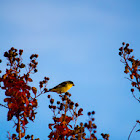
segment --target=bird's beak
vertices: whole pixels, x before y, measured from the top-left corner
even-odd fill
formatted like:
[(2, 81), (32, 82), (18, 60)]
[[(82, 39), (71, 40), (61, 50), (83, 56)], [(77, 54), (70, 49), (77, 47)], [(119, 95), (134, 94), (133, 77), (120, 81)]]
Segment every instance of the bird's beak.
[(74, 83), (73, 86), (75, 86)]

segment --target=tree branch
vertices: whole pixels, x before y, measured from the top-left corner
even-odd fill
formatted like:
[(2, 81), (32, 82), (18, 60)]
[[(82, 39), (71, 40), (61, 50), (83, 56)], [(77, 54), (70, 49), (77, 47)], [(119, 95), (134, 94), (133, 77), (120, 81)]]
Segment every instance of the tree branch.
[(130, 137), (133, 131), (138, 123), (138, 121), (136, 121), (136, 123), (134, 127), (132, 129), (128, 137), (128, 140), (130, 140)]
[(2, 106), (6, 108), (8, 108), (8, 107), (0, 103), (0, 106)]

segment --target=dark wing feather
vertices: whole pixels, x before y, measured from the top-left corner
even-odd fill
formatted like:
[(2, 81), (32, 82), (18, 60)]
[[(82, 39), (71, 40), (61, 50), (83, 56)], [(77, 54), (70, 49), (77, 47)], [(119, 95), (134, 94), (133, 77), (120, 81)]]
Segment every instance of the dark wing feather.
[(67, 82), (64, 82), (60, 83), (60, 84), (56, 86), (49, 90), (60, 88), (58, 87), (62, 87), (66, 86)]

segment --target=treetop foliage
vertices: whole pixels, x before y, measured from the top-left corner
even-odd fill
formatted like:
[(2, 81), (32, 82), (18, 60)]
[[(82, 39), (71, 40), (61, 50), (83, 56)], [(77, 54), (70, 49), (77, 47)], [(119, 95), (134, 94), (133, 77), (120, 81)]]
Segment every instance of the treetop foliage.
[[(12, 121), (14, 117), (14, 127), (16, 131), (16, 134), (11, 134), (8, 131), (8, 140), (19, 140), (23, 139), (34, 140), (39, 140), (39, 138), (35, 139), (33, 134), (29, 135), (26, 134), (27, 127), (26, 127), (29, 122), (35, 120), (37, 112), (39, 96), (43, 94), (48, 97), (50, 103), (48, 108), (52, 111), (53, 115), (52, 119), (52, 123), (49, 123), (48, 128), (50, 129), (50, 133), (47, 139), (52, 140), (65, 140), (69, 139), (74, 140), (83, 140), (81, 139), (90, 140), (97, 140), (96, 134), (97, 130), (97, 126), (94, 122), (95, 118), (94, 117), (95, 111), (88, 112), (89, 119), (86, 123), (82, 122), (79, 124), (77, 124), (77, 121), (80, 116), (83, 115), (83, 109), (79, 108), (79, 104), (73, 102), (70, 98), (71, 94), (67, 92), (62, 94), (55, 93), (59, 96), (60, 100), (56, 101), (49, 93), (47, 86), (49, 79), (48, 77), (44, 77), (44, 79), (39, 82), (39, 87), (32, 87), (31, 84), (33, 81), (30, 74), (34, 74), (38, 71), (37, 69), (38, 61), (37, 63), (38, 54), (31, 54), (29, 64), (24, 64), (22, 56), (24, 50), (18, 50), (13, 47), (4, 53), (4, 56), (7, 60), (7, 66), (0, 78), (0, 87), (4, 92), (6, 97), (3, 100), (5, 104), (0, 103), (0, 106), (7, 108), (7, 121)], [(101, 135), (104, 140), (109, 140), (109, 134), (102, 134)], [(0, 64), (2, 61), (0, 59)]]
[[(133, 49), (131, 49), (129, 48), (129, 44), (127, 43), (126, 45), (125, 42), (123, 42), (122, 45), (123, 46), (119, 48), (119, 54), (121, 57), (121, 61), (125, 66), (125, 68), (124, 73), (129, 75), (130, 76), (126, 78), (131, 82), (132, 89), (131, 87), (131, 92), (134, 98), (140, 103), (140, 95), (136, 96), (135, 93), (135, 89), (139, 91), (137, 92), (140, 92), (140, 60), (135, 58), (133, 54), (132, 56)], [(134, 129), (137, 125), (138, 124), (140, 124), (140, 121), (138, 120), (136, 120), (136, 124), (135, 125), (131, 131), (128, 137), (128, 140), (129, 140), (132, 133)], [(136, 132), (139, 132), (140, 130), (139, 128)]]

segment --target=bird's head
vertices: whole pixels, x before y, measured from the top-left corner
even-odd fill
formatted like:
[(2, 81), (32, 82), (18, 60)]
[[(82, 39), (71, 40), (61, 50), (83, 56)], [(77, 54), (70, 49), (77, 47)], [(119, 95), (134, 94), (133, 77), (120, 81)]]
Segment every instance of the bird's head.
[(73, 82), (71, 81), (66, 81), (70, 84), (72, 84), (72, 86), (75, 86)]

